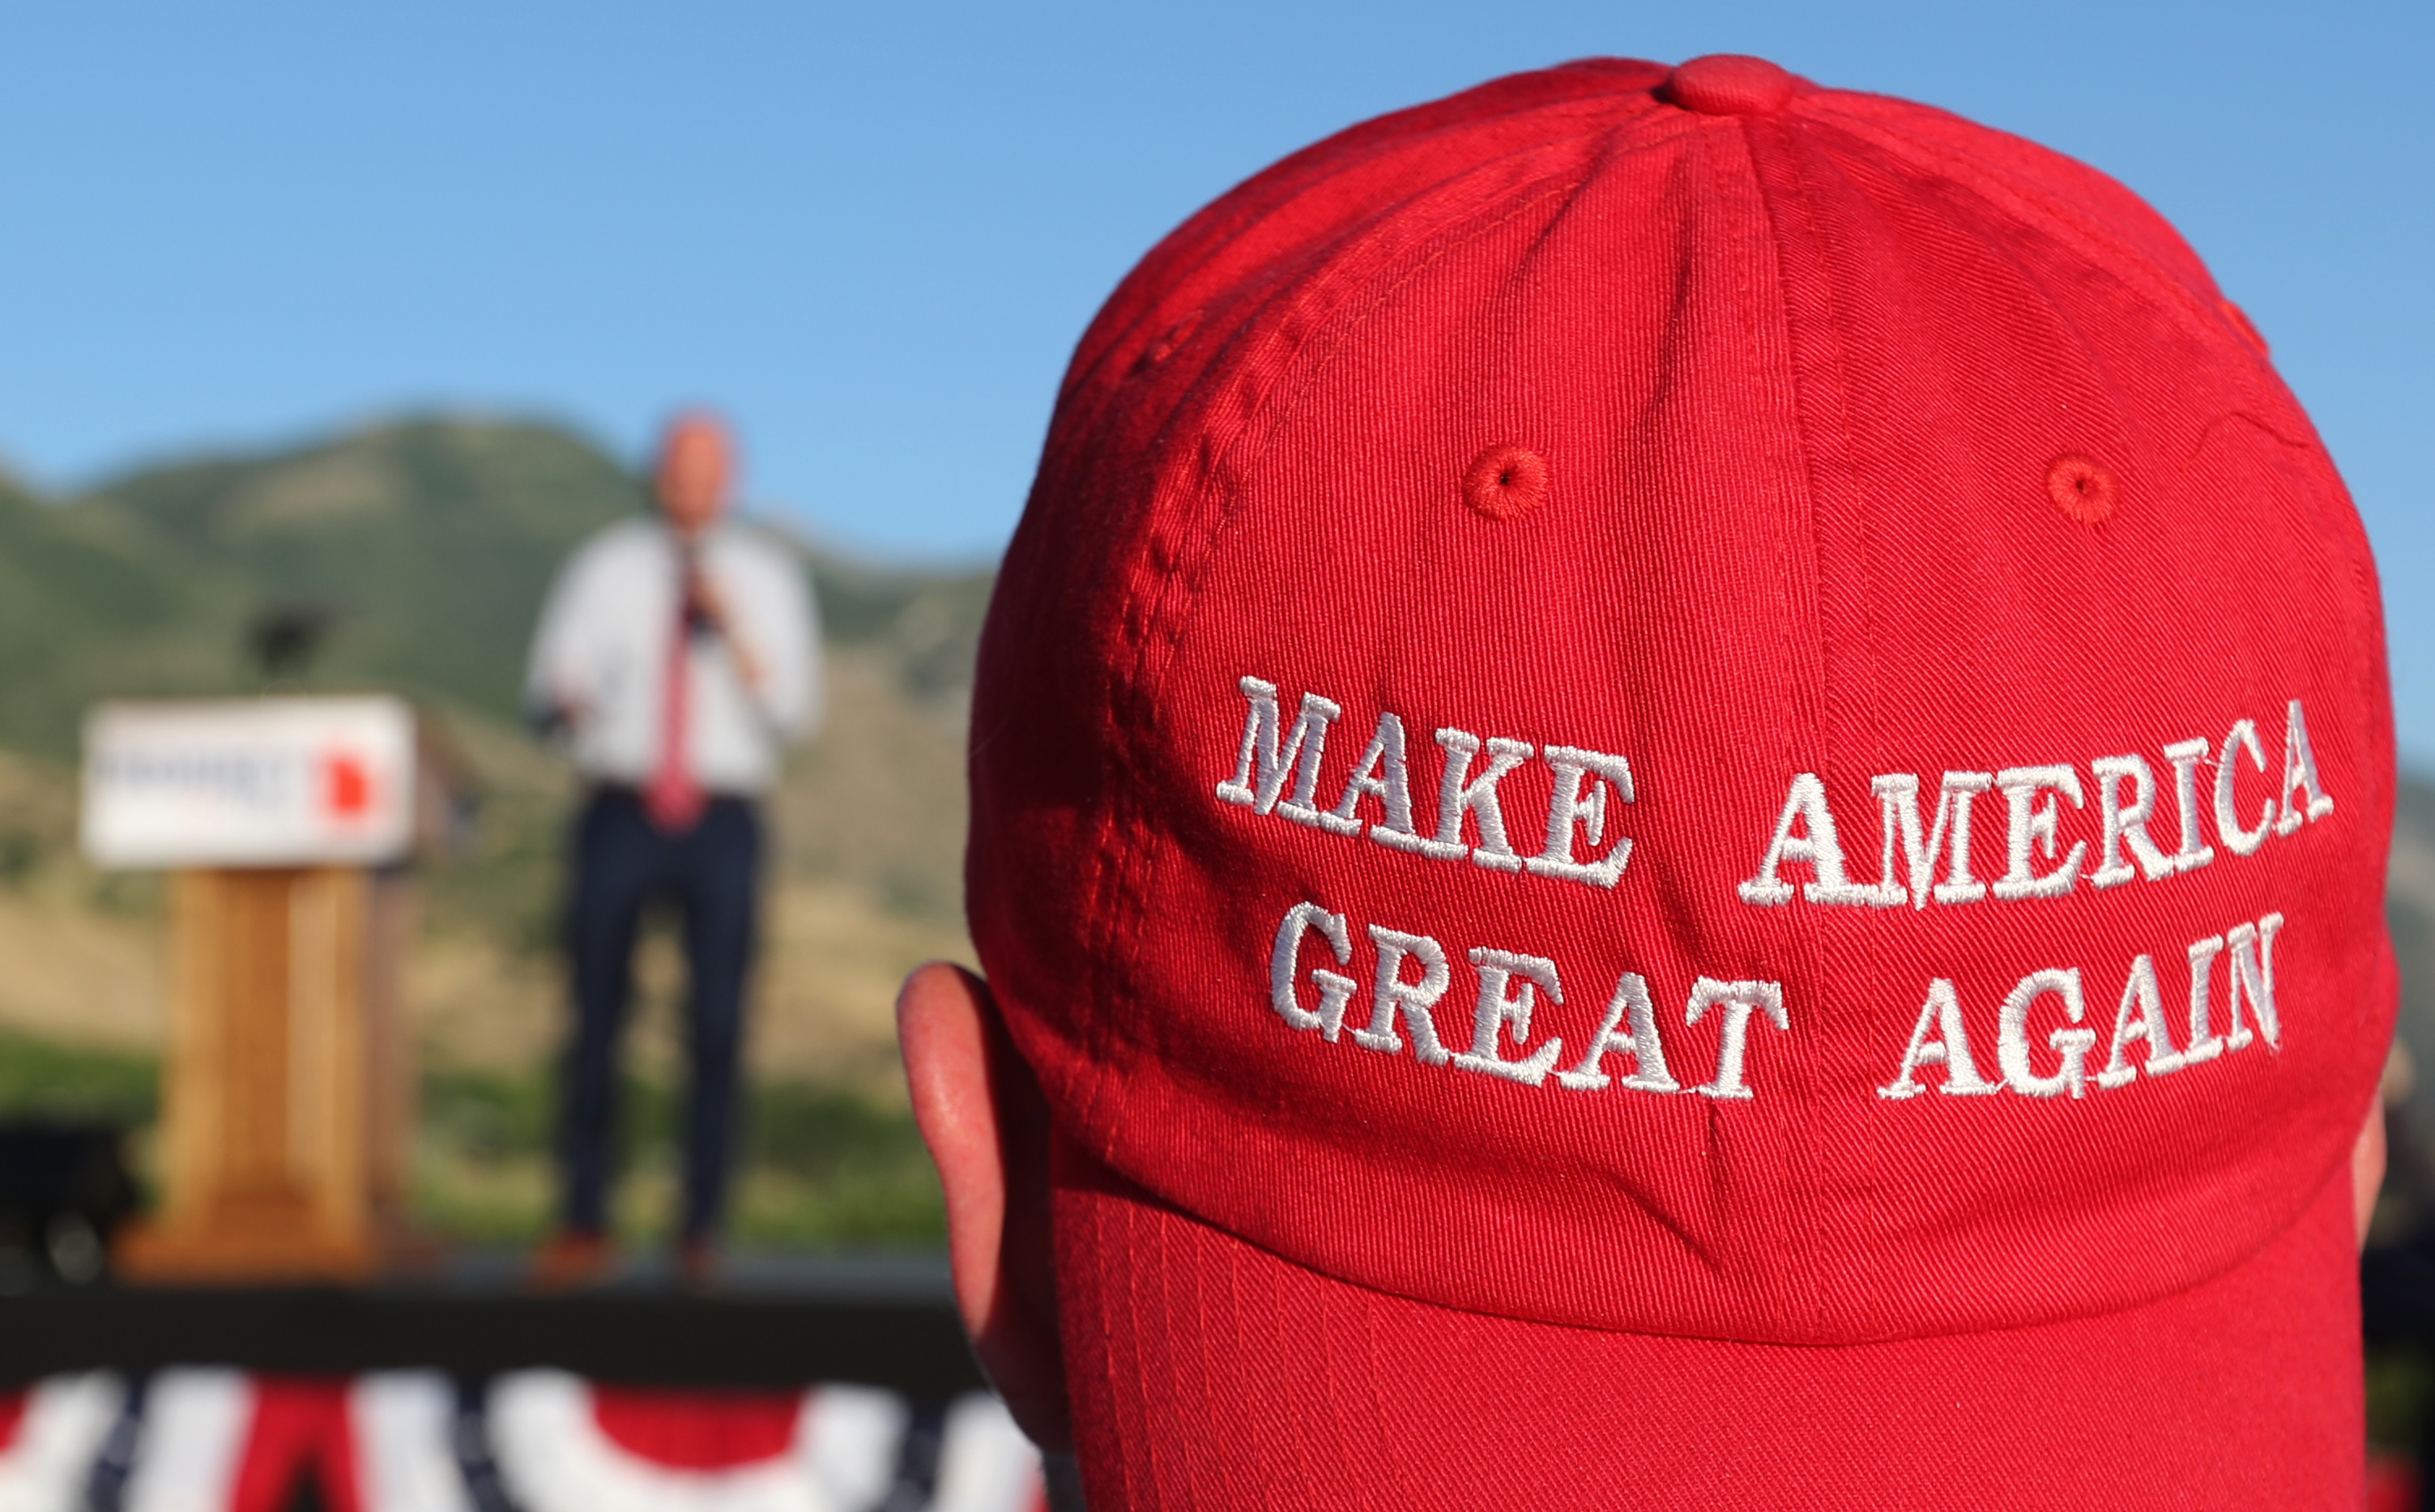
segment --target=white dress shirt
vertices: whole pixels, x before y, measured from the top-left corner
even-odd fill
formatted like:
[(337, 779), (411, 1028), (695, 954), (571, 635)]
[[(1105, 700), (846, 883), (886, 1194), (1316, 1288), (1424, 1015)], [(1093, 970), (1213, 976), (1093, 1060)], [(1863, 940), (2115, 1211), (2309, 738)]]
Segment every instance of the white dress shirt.
[[(598, 531), (567, 560), (551, 588), (533, 642), (527, 683), (527, 705), (547, 723), (561, 725), (575, 765), (595, 780), (639, 786), (648, 782), (661, 758), (663, 710), (671, 639), (677, 628), (682, 566), (676, 536), (657, 518), (636, 518)], [(725, 636), (699, 633), (690, 647), (685, 752), (694, 780), (709, 793), (758, 795), (775, 781), (783, 744), (809, 736), (818, 722), (821, 694), (817, 626), (803, 565), (794, 553), (759, 531), (722, 521), (701, 538), (698, 549), (701, 574), (723, 603), (730, 624), (760, 668), (759, 689), (749, 688)]]

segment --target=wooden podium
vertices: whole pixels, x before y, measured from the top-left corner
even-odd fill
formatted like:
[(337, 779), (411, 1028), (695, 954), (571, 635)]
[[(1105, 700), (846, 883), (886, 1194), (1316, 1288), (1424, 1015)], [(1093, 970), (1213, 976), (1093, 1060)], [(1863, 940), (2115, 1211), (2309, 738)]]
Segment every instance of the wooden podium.
[(123, 1274), (134, 1279), (360, 1280), (404, 1260), (414, 1074), (398, 986), (410, 904), (403, 875), (361, 868), (186, 869), (172, 879), (170, 1051), (164, 1061), (161, 1208), (154, 1220), (124, 1234), (115, 1258)]
[[(406, 1221), (416, 1090), (412, 1047), (400, 988), (413, 920), (406, 855), (447, 827), (459, 799), (433, 744), (394, 699), (287, 699), (234, 704), (122, 706), (97, 713), (88, 730), (86, 844), (107, 865), (170, 865), (171, 1010), (164, 1082), (159, 1208), (121, 1235), (114, 1257), (122, 1276), (145, 1281), (357, 1280), (430, 1257)], [(288, 802), (282, 831), (267, 792)]]

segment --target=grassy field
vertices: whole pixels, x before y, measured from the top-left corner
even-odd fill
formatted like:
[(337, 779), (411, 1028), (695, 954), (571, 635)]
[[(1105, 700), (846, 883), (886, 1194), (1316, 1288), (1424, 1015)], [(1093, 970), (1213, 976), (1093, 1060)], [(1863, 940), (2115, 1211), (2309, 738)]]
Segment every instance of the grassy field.
[[(734, 1236), (740, 1245), (800, 1247), (935, 1246), (943, 1242), (943, 1216), (937, 1181), (907, 1110), (848, 1091), (786, 1082), (764, 1082), (752, 1089), (734, 1218)], [(552, 1092), (542, 1076), (457, 1073), (426, 1077), (417, 1185), (418, 1213), (435, 1231), (481, 1245), (526, 1243), (542, 1233), (550, 1213)], [(621, 1190), (613, 1222), (621, 1237), (639, 1245), (664, 1241), (674, 1228), (677, 1194), (679, 1090), (665, 1080), (630, 1076), (625, 1085)]]
[[(933, 1246), (944, 1241), (939, 1187), (908, 1112), (901, 1106), (851, 1091), (786, 1081), (763, 1081), (752, 1089), (733, 1228), (740, 1246), (802, 1247)], [(417, 1220), (446, 1240), (485, 1246), (528, 1244), (544, 1233), (550, 1220), (552, 1091), (543, 1074), (436, 1072), (424, 1077), (415, 1193)], [(130, 1128), (130, 1152), (140, 1173), (147, 1176), (157, 1108), (158, 1064), (149, 1053), (73, 1044), (0, 1032), (0, 1119), (103, 1120)], [(665, 1078), (634, 1075), (625, 1088), (622, 1190), (614, 1222), (620, 1237), (638, 1246), (664, 1242), (673, 1227), (676, 1198), (678, 1088)]]

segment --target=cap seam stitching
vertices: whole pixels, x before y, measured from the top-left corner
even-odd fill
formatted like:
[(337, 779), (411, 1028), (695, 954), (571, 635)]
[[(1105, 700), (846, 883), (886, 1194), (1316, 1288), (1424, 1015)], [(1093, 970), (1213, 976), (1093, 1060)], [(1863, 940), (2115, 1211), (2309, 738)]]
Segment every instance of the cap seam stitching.
[[(1415, 239), (1390, 280), (1365, 280), (1312, 324), (1304, 337), (1280, 351), (1280, 379), (1254, 402), (1243, 404), (1225, 441), (1213, 447), (1206, 422), (1223, 397), (1204, 391), (1179, 407), (1173, 421), (1181, 427), (1198, 410), (1204, 459), (1192, 492), (1202, 495), (1189, 516), (1146, 537), (1129, 567), (1125, 602), (1132, 610), (1127, 672), (1115, 681), (1129, 712), (1155, 709), (1165, 695), (1174, 658), (1156, 658), (1157, 642), (1179, 646), (1196, 621), (1224, 528), (1239, 515), (1245, 487), (1300, 402), (1342, 349), (1344, 340), (1430, 267), (1555, 198), (1577, 193), (1595, 175), (1595, 165), (1543, 179), (1544, 186), (1521, 200), (1485, 199), (1470, 214), (1496, 213), (1455, 233), (1443, 230)], [(1093, 962), (1095, 1002), (1109, 1005), (1122, 979), (1112, 964), (1120, 913), (1135, 933), (1146, 923), (1143, 894), (1131, 883), (1143, 848), (1127, 844), (1115, 815), (1140, 784), (1119, 782), (1094, 853), (1110, 899)], [(1116, 1042), (1114, 1013), (1101, 1013), (1095, 1040), (1089, 1102), (1079, 1114), (1085, 1125), (1105, 1126), (1096, 1150), (1107, 1166), (1137, 1180), (1120, 1160), (1116, 1125), (1098, 1116), (1114, 1091), (1106, 1048)], [(1265, 328), (1259, 345), (1225, 367), (1227, 375), (1239, 374), (1286, 339), (1282, 328), (1296, 312), (1315, 302), (1307, 292), (1280, 310), (1254, 312)], [(1142, 764), (1136, 743), (1152, 720), (1118, 719), (1111, 747), (1111, 767), (1134, 770)], [(1683, 124), (1633, 150), (1659, 150), (1671, 142), (1698, 135), (1698, 122), (1684, 117)], [(1150, 565), (1166, 549), (1175, 564), (1163, 572)], [(1562, 140), (1568, 145), (1598, 134), (1586, 130)], [(1206, 386), (1210, 369), (1204, 367), (1195, 387)]]
[[(1874, 537), (1851, 464), (1857, 441), (1851, 428), (1850, 351), (1838, 287), (1830, 278), (1817, 279), (1824, 310), (1819, 332), (1831, 342), (1834, 366), (1835, 415), (1856, 533), (1859, 572), (1868, 576), (1863, 586), (1868, 600), (1877, 598)], [(1832, 1248), (1825, 1235), (1823, 1164), (1814, 1152), (1825, 1148), (1821, 1113), (1824, 1106), (1825, 1032), (1821, 1024), (1808, 1067), (1807, 1136), (1803, 1144), (1808, 1162), (1807, 1200), (1813, 1264), (1804, 1270), (1812, 1293), (1813, 1325), (1826, 1332), (1827, 1297), (1820, 1278)], [(1822, 232), (1816, 217), (1807, 163), (1780, 128), (1771, 147), (1799, 192), (1781, 212), (1799, 215), (1811, 261), (1822, 263)], [(1880, 644), (1869, 632), (1877, 617), (1864, 613), (1856, 638), (1868, 656), (1871, 749), (1883, 756), (1884, 669)], [(1811, 434), (1799, 398), (1810, 385), (1798, 360), (1789, 365), (1795, 394), (1793, 423), (1805, 436)], [(1787, 241), (1778, 233), (1775, 238), (1781, 287), (1791, 286)], [(1822, 660), (1826, 659), (1827, 618), (1823, 599), (1824, 572), (1822, 565), (1818, 625)], [(1862, 952), (1872, 990), (1879, 987), (1876, 952)], [(1817, 492), (1814, 476), (1814, 447), (1805, 447), (1805, 455), (1812, 458), (1812, 530), (1818, 529)], [(1771, 231), (1778, 223), (1779, 205), (1761, 183), (1760, 193), (1769, 209)], [(1795, 322), (1792, 301), (1787, 298), (1783, 304), (1787, 332)], [(1825, 942), (1812, 939), (1822, 966)], [(1822, 726), (1820, 735), (1822, 758), (1826, 732)]]
[[(1759, 207), (1765, 246), (1753, 249), (1774, 275), (1772, 310), (1785, 342), (1786, 377), (1792, 400), (1787, 419), (1795, 446), (1805, 450), (1790, 340), (1789, 312), (1782, 285), (1784, 277), (1782, 239), (1774, 226), (1774, 208), (1759, 173), (1750, 121), (1736, 119), (1732, 135), (1718, 134), (1711, 142), (1733, 141), (1741, 150), (1729, 174)], [(1788, 471), (1799, 516), (1773, 532), (1778, 589), (1785, 600), (1785, 623), (1798, 637), (1797, 618), (1803, 602), (1793, 589), (1801, 565), (1792, 552), (1794, 532), (1805, 530), (1810, 539), (1808, 570), (1814, 576), (1817, 549), (1815, 500), (1802, 457), (1796, 457)], [(1800, 739), (1801, 709), (1795, 687), (1808, 668), (1788, 665), (1783, 690), (1783, 772), (1805, 770)], [(1786, 921), (1790, 939), (1815, 980), (1822, 951), (1814, 922), (1805, 910)], [(1819, 606), (1814, 595), (1809, 603), (1806, 643), (1822, 675), (1824, 653)], [(1808, 1183), (1802, 1183), (1794, 1195), (1815, 1252), (1816, 1220)], [(1822, 1301), (1815, 1278), (1795, 1266), (1813, 1329)], [(1766, 291), (1753, 286), (1746, 301), (1754, 336), (1767, 318)], [(1721, 184), (1730, 177), (1726, 167), (1710, 150), (1709, 168)], [(1808, 744), (1815, 748), (1823, 739), (1822, 724), (1808, 731)]]
[[(2120, 276), (2126, 268), (2162, 302), (2213, 335), (2221, 335), (2227, 323), (2219, 309), (2209, 306), (2197, 291), (2152, 254), (2099, 218), (2033, 180), (1989, 159), (1958, 147), (1915, 136), (1871, 118), (1839, 111), (1824, 102), (1807, 116), (1873, 141), (1878, 147), (1969, 190), (2024, 229), (2080, 241), (2074, 250)], [(2183, 242), (2218, 301), (2224, 299), (2202, 257)], [(2100, 169), (2056, 152), (2056, 157), (2131, 193)], [(2023, 209), (2034, 205), (2051, 219), (2044, 226)], [(2053, 152), (2023, 138), (2013, 138), (2040, 150)], [(1970, 169), (1968, 178), (1953, 171), (1958, 164)]]
[[(1121, 332), (1109, 335), (1106, 345), (1092, 357), (1090, 374), (1069, 374), (1061, 389), (1061, 398), (1082, 390), (1108, 363), (1147, 335), (1152, 339), (1173, 322), (1161, 315), (1179, 302), (1178, 291), (1202, 275), (1245, 227), (1256, 224), (1277, 206), (1373, 165), (1384, 154), (1374, 151), (1302, 182), (1292, 194), (1267, 196), (1260, 210), (1230, 216), (1233, 234), (1209, 233), (1205, 249), (1184, 268), (1170, 272), (1163, 282), (1165, 293), (1145, 301)], [(1657, 118), (1658, 108), (1652, 99), (1638, 110), (1618, 116), (1615, 102), (1630, 97), (1624, 94), (1571, 97), (1510, 111), (1486, 119), (1503, 123), (1527, 113), (1591, 114), (1593, 106), (1602, 118), (1563, 134), (1529, 143), (1467, 165), (1460, 173), (1417, 188), (1387, 209), (1372, 213), (1362, 224), (1371, 225), (1423, 196), (1501, 163)], [(1265, 172), (1230, 192), (1227, 198), (1250, 189)], [(1193, 228), (1198, 214), (1168, 234), (1172, 237)], [(1123, 386), (1121, 375), (1107, 382), (1111, 391)], [(1464, 129), (1480, 126), (1483, 121), (1464, 121)], [(1337, 238), (1358, 233), (1349, 228)]]

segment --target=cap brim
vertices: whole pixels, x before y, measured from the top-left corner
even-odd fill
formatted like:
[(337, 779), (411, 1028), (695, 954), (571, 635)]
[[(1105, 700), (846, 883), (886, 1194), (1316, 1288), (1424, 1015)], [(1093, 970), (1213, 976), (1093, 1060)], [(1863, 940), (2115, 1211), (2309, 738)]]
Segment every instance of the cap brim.
[(2338, 1173), (2301, 1219), (2238, 1267), (2199, 1287), (2131, 1311), (2025, 1329), (1834, 1348), (1740, 1343), (1568, 1328), (1454, 1311), (1321, 1276), (1181, 1213), (1080, 1160), (1061, 1160), (1057, 1212), (1063, 1329), (1087, 1495), (1094, 1512), (1141, 1507), (1418, 1508), (1732, 1507), (1869, 1508), (2358, 1508), (2364, 1500), (2364, 1410), (2353, 1222), (2346, 1173)]

